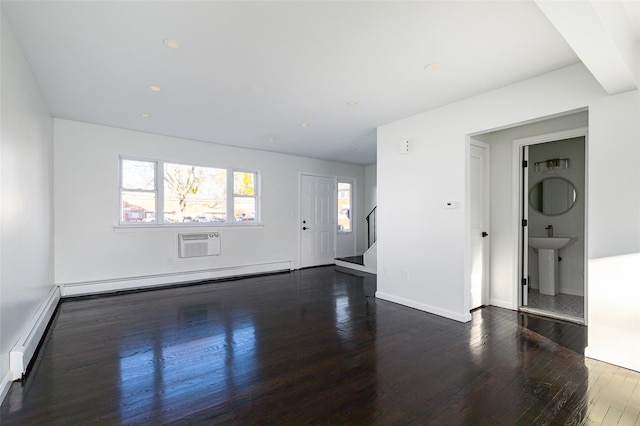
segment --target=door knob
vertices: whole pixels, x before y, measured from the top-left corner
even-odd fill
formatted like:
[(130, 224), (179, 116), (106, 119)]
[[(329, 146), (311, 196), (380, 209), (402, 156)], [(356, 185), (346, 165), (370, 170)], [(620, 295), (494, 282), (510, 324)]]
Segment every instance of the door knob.
[(310, 228), (304, 227), (301, 229), (306, 230)]
[(489, 235), (488, 233), (483, 231), (481, 235), (483, 238), (488, 236)]

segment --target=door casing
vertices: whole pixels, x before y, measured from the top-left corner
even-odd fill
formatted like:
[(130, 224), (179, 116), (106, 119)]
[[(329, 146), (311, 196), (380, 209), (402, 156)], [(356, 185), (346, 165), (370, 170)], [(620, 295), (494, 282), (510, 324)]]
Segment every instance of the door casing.
[(513, 182), (513, 193), (519, 195), (513, 199), (513, 211), (518, 213), (514, 216), (513, 229), (518, 229), (517, 239), (514, 243), (514, 252), (518, 254), (515, 259), (514, 271), (517, 271), (514, 280), (518, 289), (514, 295), (514, 305), (519, 311), (522, 307), (523, 297), (523, 287), (522, 280), (526, 278), (527, 271), (524, 265), (528, 255), (527, 231), (523, 229), (523, 219), (527, 219), (527, 194), (525, 189), (526, 179), (522, 170), (522, 164), (525, 159), (526, 146), (579, 137), (583, 137), (585, 145), (585, 190), (583, 195), (585, 204), (585, 226), (583, 231), (584, 239), (584, 324), (587, 325), (588, 311), (588, 271), (587, 267), (588, 239), (587, 227), (588, 221), (588, 140), (588, 127), (582, 127), (568, 130), (513, 140), (512, 149), (512, 162), (514, 170), (519, 170)]
[[(470, 180), (474, 178), (471, 174), (473, 168), (471, 163), (473, 155), (474, 147), (483, 150), (482, 163), (480, 172), (482, 180), (478, 202), (480, 211), (474, 211), (473, 197), (479, 194), (474, 194), (474, 182), (470, 181), (471, 200), (470, 201), (470, 229), (472, 234), (470, 237), (470, 270), (471, 274), (470, 281), (470, 309), (474, 309), (481, 306), (489, 304), (490, 256), (490, 240), (491, 236), (490, 227), (490, 150), (490, 145), (472, 138), (470, 142), (469, 160), (470, 164)], [(474, 216), (479, 214), (481, 218), (481, 222), (474, 228)], [(473, 293), (477, 291), (479, 300), (474, 300)], [(476, 259), (478, 248), (480, 251), (481, 260)], [(480, 278), (479, 290), (474, 288)], [(486, 237), (481, 236), (483, 232), (487, 234)], [(478, 278), (474, 275), (480, 275)], [(476, 270), (480, 267), (480, 271)]]

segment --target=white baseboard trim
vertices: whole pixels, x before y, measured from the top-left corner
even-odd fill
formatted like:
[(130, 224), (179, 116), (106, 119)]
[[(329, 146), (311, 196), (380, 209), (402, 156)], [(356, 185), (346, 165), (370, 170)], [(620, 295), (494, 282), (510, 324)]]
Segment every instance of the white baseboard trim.
[(2, 404), (7, 395), (12, 382), (12, 375), (13, 375), (12, 371), (8, 371), (7, 373), (0, 383), (0, 404)]
[(610, 347), (607, 347), (603, 350), (599, 350), (592, 345), (585, 348), (585, 357), (593, 359), (635, 371), (640, 372), (640, 362), (635, 354), (628, 355), (615, 350), (612, 351)]
[(576, 289), (560, 287), (559, 290), (558, 288), (559, 293), (570, 295), (579, 296), (584, 297), (584, 292), (581, 290), (576, 290)]
[(380, 299), (392, 302), (433, 314), (464, 323), (470, 321), (472, 317), (470, 312), (464, 313), (459, 313), (439, 308), (396, 296), (390, 294), (377, 291), (375, 296)]
[[(578, 290), (566, 287), (559, 286), (561, 287), (558, 288), (558, 293), (562, 293), (563, 294), (579, 296), (583, 297), (584, 295), (584, 291), (582, 290)], [(531, 289), (539, 290), (539, 286), (538, 283), (530, 283)]]
[(61, 296), (65, 297), (96, 294), (125, 290), (131, 290), (159, 286), (202, 281), (206, 280), (267, 273), (292, 270), (292, 260), (246, 265), (235, 266), (211, 269), (152, 275), (102, 280), (68, 283), (62, 284), (63, 292)]
[(516, 307), (514, 307), (512, 302), (502, 300), (492, 299), (490, 301), (490, 305), (511, 310), (516, 310)]
[(9, 354), (9, 367), (12, 373), (12, 380), (17, 380), (21, 378), (33, 356), (56, 309), (61, 296), (60, 287), (54, 286), (50, 290), (46, 297), (40, 305), (33, 316), (26, 325), (21, 334), (17, 342), (11, 350)]
[(371, 268), (367, 268), (366, 266), (343, 261), (336, 259), (335, 261), (335, 265), (341, 267), (369, 273), (373, 274), (377, 274), (376, 270)]

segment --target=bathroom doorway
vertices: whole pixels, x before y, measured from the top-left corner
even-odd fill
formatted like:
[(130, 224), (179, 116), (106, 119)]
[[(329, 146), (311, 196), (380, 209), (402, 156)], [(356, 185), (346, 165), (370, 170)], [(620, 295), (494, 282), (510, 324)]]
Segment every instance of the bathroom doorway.
[(584, 324), (586, 316), (586, 284), (585, 275), (586, 243), (586, 158), (587, 128), (572, 130), (513, 141), (520, 146), (522, 167), (520, 196), (521, 208), (521, 281), (519, 285), (519, 309)]

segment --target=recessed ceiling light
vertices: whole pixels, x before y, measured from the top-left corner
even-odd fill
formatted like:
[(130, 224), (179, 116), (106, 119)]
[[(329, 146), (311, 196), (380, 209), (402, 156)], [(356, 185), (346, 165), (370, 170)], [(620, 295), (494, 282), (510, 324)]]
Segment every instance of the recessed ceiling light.
[(308, 127), (309, 125), (309, 123), (305, 122), (300, 123), (300, 126), (303, 127)]
[(147, 119), (145, 118), (149, 118), (150, 116), (150, 114), (146, 113), (141, 113), (141, 117)]
[(161, 90), (161, 88), (160, 87), (155, 85), (151, 85), (150, 87), (149, 85), (149, 89), (154, 92), (160, 92)]
[(428, 71), (434, 71), (438, 69), (439, 67), (439, 65), (435, 63), (430, 63), (425, 66), (424, 69)]
[(181, 48), (181, 46), (179, 42), (175, 40), (168, 39), (164, 39), (163, 42), (164, 45), (169, 48), (173, 49), (177, 49)]
[(353, 107), (358, 105), (358, 102), (356, 101), (350, 101), (346, 103), (348, 106)]

